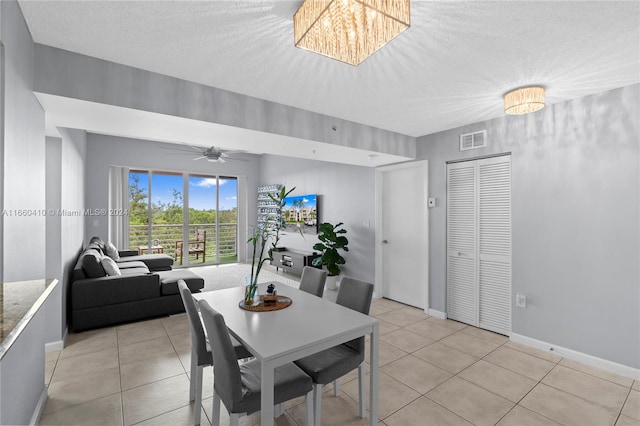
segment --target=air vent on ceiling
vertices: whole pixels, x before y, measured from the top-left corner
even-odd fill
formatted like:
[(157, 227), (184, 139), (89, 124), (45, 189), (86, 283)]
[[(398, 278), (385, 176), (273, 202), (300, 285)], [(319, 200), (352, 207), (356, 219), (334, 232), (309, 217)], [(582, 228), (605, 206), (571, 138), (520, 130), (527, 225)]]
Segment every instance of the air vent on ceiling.
[(460, 151), (481, 148), (486, 146), (486, 142), (487, 136), (486, 130), (476, 132), (463, 134), (460, 135)]

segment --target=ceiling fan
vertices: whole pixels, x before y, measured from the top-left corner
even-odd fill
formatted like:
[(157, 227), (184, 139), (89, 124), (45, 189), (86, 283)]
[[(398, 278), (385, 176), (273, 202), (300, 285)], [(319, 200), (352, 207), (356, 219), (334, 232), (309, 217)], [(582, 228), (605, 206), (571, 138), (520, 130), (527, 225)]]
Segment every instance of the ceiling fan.
[(225, 163), (227, 159), (246, 161), (242, 159), (233, 157), (231, 155), (244, 152), (239, 150), (224, 150), (213, 146), (206, 148), (184, 144), (184, 147), (189, 149), (163, 147), (161, 148), (182, 152), (189, 155), (194, 155), (194, 152), (200, 154), (192, 160), (198, 160), (205, 159), (210, 162)]
[(216, 148), (213, 146), (201, 152), (202, 155), (193, 159), (195, 160), (206, 159), (210, 162), (218, 162), (223, 163), (226, 161), (225, 158), (229, 158), (228, 154), (220, 149)]

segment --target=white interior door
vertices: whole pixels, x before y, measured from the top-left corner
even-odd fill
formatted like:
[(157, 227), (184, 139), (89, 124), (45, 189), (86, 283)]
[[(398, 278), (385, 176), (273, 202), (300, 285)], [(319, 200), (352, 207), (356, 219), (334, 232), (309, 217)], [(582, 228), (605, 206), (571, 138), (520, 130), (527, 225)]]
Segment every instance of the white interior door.
[(509, 334), (511, 330), (511, 277), (512, 273), (511, 264), (511, 170), (510, 155), (477, 160), (478, 194), (478, 203), (477, 207), (478, 217), (478, 327), (505, 334)]
[(476, 249), (476, 211), (475, 166), (474, 162), (462, 162), (448, 165), (447, 194), (447, 317), (456, 320), (477, 326), (477, 296)]
[(382, 290), (382, 296), (397, 301), (424, 309), (428, 309), (428, 217), (427, 204), (428, 170), (426, 161), (419, 161), (396, 166), (389, 166), (377, 169), (378, 203), (376, 282), (377, 288)]
[(511, 328), (511, 169), (510, 156), (500, 156), (485, 159), (449, 164), (447, 168), (447, 317), (453, 319), (508, 335)]

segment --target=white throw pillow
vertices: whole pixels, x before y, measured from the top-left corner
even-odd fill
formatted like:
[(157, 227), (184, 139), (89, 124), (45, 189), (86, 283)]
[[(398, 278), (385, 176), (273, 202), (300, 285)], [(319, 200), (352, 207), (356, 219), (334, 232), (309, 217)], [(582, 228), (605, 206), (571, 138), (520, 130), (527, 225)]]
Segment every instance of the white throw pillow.
[(120, 276), (121, 272), (118, 266), (114, 260), (111, 258), (106, 256), (102, 258), (101, 263), (106, 272), (108, 276)]
[(114, 260), (119, 260), (120, 258), (119, 253), (117, 249), (113, 243), (109, 242), (105, 244), (105, 254), (109, 257)]

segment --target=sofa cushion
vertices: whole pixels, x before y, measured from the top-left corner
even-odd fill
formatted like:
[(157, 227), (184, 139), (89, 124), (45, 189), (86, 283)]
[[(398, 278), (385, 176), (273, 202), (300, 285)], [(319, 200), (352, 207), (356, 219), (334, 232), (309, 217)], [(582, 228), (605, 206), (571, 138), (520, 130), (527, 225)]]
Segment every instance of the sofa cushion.
[(83, 279), (87, 278), (87, 277), (82, 268), (81, 261), (79, 258), (78, 262), (74, 268), (72, 272), (72, 281), (78, 280), (79, 279)]
[(118, 251), (114, 244), (110, 242), (107, 242), (105, 246), (105, 254), (109, 257), (114, 260), (119, 260), (120, 256)]
[(92, 237), (87, 246), (84, 250), (93, 249), (99, 252), (101, 256), (105, 256), (105, 247), (103, 242), (97, 237)]
[(184, 269), (179, 269), (175, 270), (157, 272), (160, 278), (161, 295), (168, 295), (179, 294), (178, 284), (177, 283), (180, 279), (184, 280), (191, 292), (199, 292), (204, 286), (204, 280), (203, 278), (188, 270)]
[(117, 276), (122, 275), (119, 268), (115, 261), (111, 258), (107, 256), (104, 256), (101, 261), (101, 263), (105, 271), (108, 276)]
[(165, 254), (146, 254), (144, 255), (130, 256), (126, 256), (122, 257), (117, 261), (118, 263), (122, 262), (139, 261), (144, 262), (151, 271), (167, 271), (171, 269), (173, 262), (173, 258)]
[(130, 261), (132, 262), (126, 261), (116, 261), (116, 262), (118, 266), (121, 270), (125, 269), (136, 268), (145, 268), (148, 272), (148, 268), (144, 262), (138, 261)]
[(87, 249), (82, 255), (82, 268), (85, 275), (89, 278), (95, 278), (102, 277), (106, 276), (106, 272), (101, 263), (102, 256), (97, 250), (93, 249)]
[(126, 268), (122, 268), (120, 269), (121, 275), (125, 276), (144, 275), (148, 274), (152, 274), (146, 266), (142, 266), (144, 267)]
[(74, 281), (78, 279), (82, 279), (87, 278), (82, 268), (82, 252), (78, 257), (75, 265), (72, 272), (72, 281)]
[(96, 245), (100, 251), (104, 254), (105, 252), (105, 244), (103, 240), (99, 237), (95, 236), (91, 238), (89, 242), (89, 245)]
[(155, 299), (160, 297), (160, 289), (158, 276), (154, 274), (144, 274), (133, 276), (111, 276), (95, 279), (87, 279), (74, 281), (71, 286), (71, 305), (74, 311), (88, 308), (104, 306), (150, 299)]

